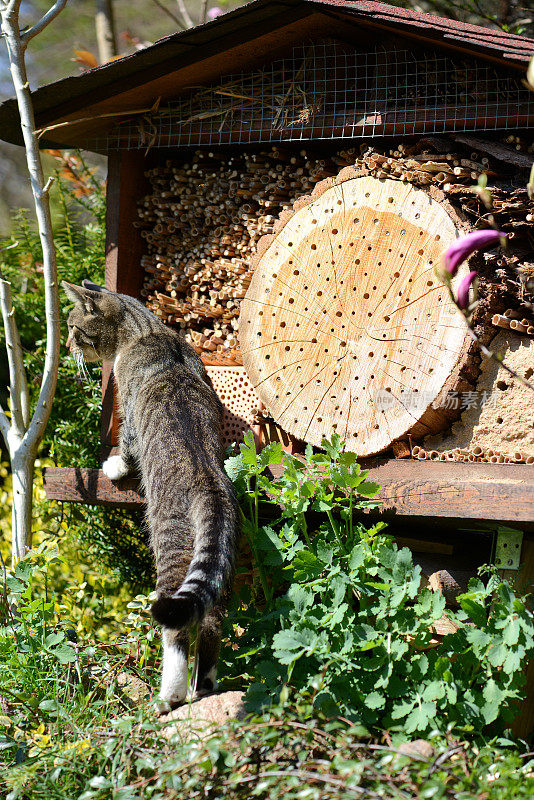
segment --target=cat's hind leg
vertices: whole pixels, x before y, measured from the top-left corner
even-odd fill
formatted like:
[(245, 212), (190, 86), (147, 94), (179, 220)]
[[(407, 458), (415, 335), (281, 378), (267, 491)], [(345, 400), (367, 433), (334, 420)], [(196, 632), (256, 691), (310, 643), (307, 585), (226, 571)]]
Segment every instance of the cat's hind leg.
[(197, 636), (197, 653), (198, 663), (195, 690), (195, 695), (199, 697), (217, 691), (217, 665), (220, 649), (222, 624), (226, 611), (227, 602), (220, 600), (205, 617), (199, 625)]
[(189, 630), (175, 630), (167, 628), (162, 628), (163, 656), (161, 687), (159, 696), (161, 713), (168, 709), (167, 704), (171, 710), (184, 701), (187, 693), (188, 662), (189, 648)]

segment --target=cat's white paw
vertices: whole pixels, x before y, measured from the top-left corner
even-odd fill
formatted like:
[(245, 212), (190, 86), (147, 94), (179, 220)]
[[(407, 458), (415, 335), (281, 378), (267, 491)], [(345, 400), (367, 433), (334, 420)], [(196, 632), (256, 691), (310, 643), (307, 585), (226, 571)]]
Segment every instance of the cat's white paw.
[(187, 670), (188, 662), (187, 657), (182, 649), (168, 642), (167, 638), (164, 633), (163, 640), (163, 658), (161, 684), (159, 699), (161, 703), (169, 703), (171, 707), (175, 707), (185, 700), (187, 692)]
[(118, 480), (128, 475), (129, 470), (121, 455), (115, 455), (110, 457), (102, 464), (102, 469), (105, 475), (112, 480)]

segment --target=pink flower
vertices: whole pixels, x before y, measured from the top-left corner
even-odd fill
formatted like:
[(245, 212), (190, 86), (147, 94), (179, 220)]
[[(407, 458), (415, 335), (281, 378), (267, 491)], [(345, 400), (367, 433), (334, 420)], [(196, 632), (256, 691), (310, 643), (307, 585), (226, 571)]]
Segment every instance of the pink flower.
[(491, 244), (496, 244), (503, 238), (508, 236), (506, 233), (492, 229), (486, 229), (482, 230), (477, 230), (455, 241), (448, 249), (445, 253), (443, 259), (445, 271), (453, 277), (456, 273), (460, 264), (470, 256), (475, 251)]
[(223, 11), (224, 10), (219, 7), (216, 6), (209, 9), (206, 16), (209, 21), (216, 19), (218, 16), (224, 13)]
[(477, 276), (477, 271), (472, 271), (463, 278), (458, 287), (456, 304), (462, 309), (467, 309), (469, 305), (469, 291), (472, 284)]

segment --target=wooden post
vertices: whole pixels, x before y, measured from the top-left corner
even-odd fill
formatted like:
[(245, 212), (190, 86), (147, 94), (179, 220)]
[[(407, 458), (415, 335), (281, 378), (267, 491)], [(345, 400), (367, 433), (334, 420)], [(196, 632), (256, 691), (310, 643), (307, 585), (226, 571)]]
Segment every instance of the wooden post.
[[(519, 571), (509, 570), (501, 570), (500, 574), (512, 583), (515, 591), (521, 594), (530, 594), (530, 606), (532, 610), (532, 598), (534, 587), (534, 536), (527, 534), (524, 538), (522, 547), (520, 567)], [(514, 721), (512, 728), (515, 735), (525, 739), (529, 737), (534, 731), (534, 659), (532, 659), (526, 667), (525, 675), (526, 679), (525, 698), (522, 704), (521, 712)]]
[[(105, 288), (138, 298), (143, 282), (143, 273), (140, 262), (144, 246), (139, 230), (131, 224), (137, 219), (137, 201), (147, 189), (144, 171), (147, 165), (143, 151), (121, 151), (110, 153), (108, 160), (106, 240)], [(103, 362), (102, 391), (101, 443), (103, 455), (107, 455), (109, 449), (118, 444), (118, 421), (116, 401), (113, 385), (112, 364), (108, 362)]]

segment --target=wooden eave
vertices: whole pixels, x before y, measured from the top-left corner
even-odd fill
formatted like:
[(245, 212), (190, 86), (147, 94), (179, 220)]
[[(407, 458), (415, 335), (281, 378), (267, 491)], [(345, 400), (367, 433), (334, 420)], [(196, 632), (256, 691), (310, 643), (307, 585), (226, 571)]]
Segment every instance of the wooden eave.
[[(40, 129), (67, 122), (71, 124), (46, 131), (40, 138), (42, 148), (84, 146), (89, 138), (104, 136), (119, 117), (151, 108), (159, 97), (163, 103), (175, 98), (190, 87), (211, 82), (225, 74), (252, 69), (276, 57), (297, 42), (320, 36), (326, 36), (353, 41), (369, 41), (369, 35), (387, 34), (497, 63), (504, 67), (525, 70), (530, 46), (528, 39), (415, 12), (371, 0), (355, 2), (340, 0), (256, 0), (201, 26), (173, 34), (142, 50), (77, 76), (64, 79), (37, 89), (33, 94), (37, 125)], [(11, 99), (0, 105), (0, 127), (2, 139), (22, 144), (16, 103)]]

